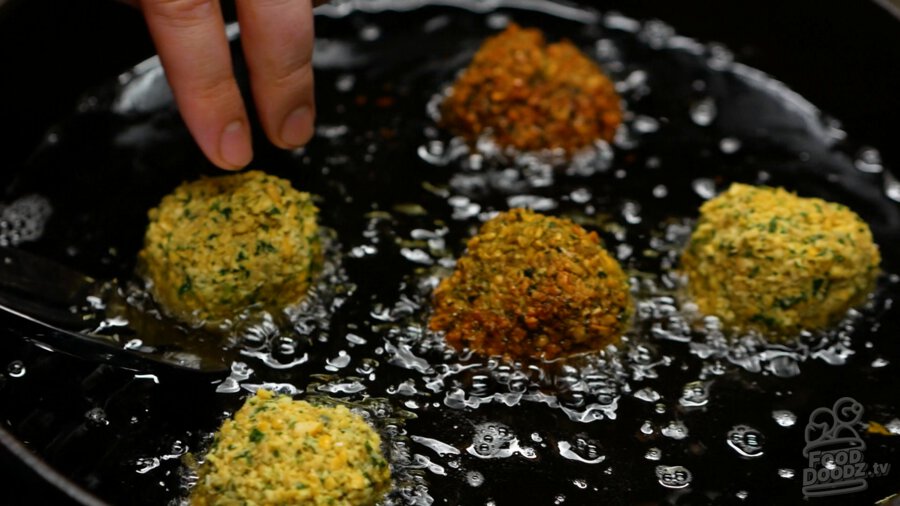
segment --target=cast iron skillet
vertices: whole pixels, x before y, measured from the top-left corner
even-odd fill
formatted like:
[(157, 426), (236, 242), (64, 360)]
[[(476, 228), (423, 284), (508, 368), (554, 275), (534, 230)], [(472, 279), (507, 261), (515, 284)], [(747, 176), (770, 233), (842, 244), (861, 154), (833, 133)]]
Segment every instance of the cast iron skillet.
[[(856, 141), (878, 146), (887, 165), (896, 167), (897, 147), (887, 140), (896, 137), (898, 127), (889, 121), (898, 110), (896, 97), (890, 91), (897, 88), (896, 64), (898, 60), (896, 21), (871, 5), (847, 5), (837, 12), (811, 11), (796, 7), (751, 4), (691, 8), (683, 3), (675, 13), (630, 4), (615, 7), (636, 18), (659, 17), (672, 23), (680, 32), (704, 40), (717, 39), (738, 50), (738, 59), (776, 75), (840, 119)], [(34, 97), (34, 100), (8, 100), (2, 104), (13, 124), (24, 125), (10, 133), (14, 142), (5, 143), (13, 170), (22, 165), (44, 129), (71, 109), (72, 97), (146, 55), (149, 47), (135, 15), (118, 7), (93, 4), (34, 2), (5, 11), (5, 23), (12, 29), (0, 31), (4, 39), (4, 68), (20, 68), (23, 79), (4, 80), (4, 96)], [(19, 343), (4, 343), (3, 357), (29, 356), (52, 367), (56, 376), (80, 379), (81, 385), (69, 394), (87, 398), (60, 412), (78, 412), (81, 406), (90, 406), (90, 397), (107, 398), (103, 385), (119, 385), (124, 378), (121, 372), (81, 363), (47, 358)], [(66, 441), (35, 441), (48, 433), (77, 434), (81, 420), (49, 419), (48, 409), (43, 417), (18, 423), (32, 434), (19, 433), (29, 444), (51, 448)], [(163, 386), (167, 412), (174, 413), (191, 409), (217, 409), (172, 386)], [(66, 393), (44, 391), (53, 385), (52, 377), (26, 376), (33, 384), (25, 391), (44, 396), (48, 402), (59, 402)], [(54, 462), (92, 489), (102, 477), (74, 462)], [(92, 57), (74, 58), (61, 53), (78, 49), (81, 55), (111, 54), (112, 65), (102, 65)], [(102, 447), (116, 456), (116, 435), (108, 434)], [(127, 485), (116, 493), (106, 491), (105, 497), (122, 500), (129, 493)], [(853, 394), (852, 385), (828, 384), (837, 391), (823, 398), (836, 397), (840, 387)], [(57, 478), (50, 480), (71, 496), (79, 495)], [(3, 415), (9, 420), (18, 417), (13, 403)], [(11, 47), (35, 47), (34, 51), (8, 52)], [(21, 33), (15, 27), (39, 27), (37, 32)], [(53, 471), (36, 466), (37, 472), (51, 478)], [(703, 499), (693, 496), (681, 501), (694, 504)], [(127, 402), (128, 393), (116, 395), (117, 402)], [(95, 74), (83, 70), (85, 65), (99, 67)], [(51, 40), (65, 40), (64, 46), (52, 45)], [(895, 258), (886, 258), (886, 265), (896, 265)], [(89, 420), (84, 423), (103, 424), (103, 420)], [(91, 446), (83, 448), (88, 456), (93, 450)], [(702, 22), (711, 19), (718, 20), (715, 25)], [(107, 411), (116, 412), (116, 406), (107, 406)], [(803, 48), (814, 46), (818, 49), (812, 52)], [(48, 65), (48, 61), (60, 61), (59, 65)], [(38, 15), (51, 18), (38, 21)]]

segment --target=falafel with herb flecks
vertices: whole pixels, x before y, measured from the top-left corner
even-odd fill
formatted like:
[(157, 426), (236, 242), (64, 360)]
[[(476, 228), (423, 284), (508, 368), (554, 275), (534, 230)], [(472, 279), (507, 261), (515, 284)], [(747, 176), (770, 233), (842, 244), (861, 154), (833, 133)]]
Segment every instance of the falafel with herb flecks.
[(688, 291), (703, 313), (718, 316), (726, 325), (737, 329), (756, 330), (773, 340), (787, 340), (803, 329), (820, 329), (836, 322), (852, 307), (861, 303), (872, 290), (879, 272), (880, 254), (867, 224), (846, 206), (816, 198), (802, 198), (781, 188), (757, 187), (734, 183), (727, 191), (703, 204), (698, 222), (681, 260), (682, 269), (688, 275)]
[(166, 312), (187, 323), (214, 326), (251, 307), (277, 311), (301, 301), (306, 295), (321, 259), (321, 248), (316, 220), (317, 210), (309, 194), (293, 189), (288, 181), (256, 170), (231, 175), (207, 178), (185, 183), (163, 198), (158, 207), (149, 212), (149, 224), (140, 258), (149, 281), (150, 291)]
[(478, 234), (468, 241), (466, 253), (458, 260), (454, 273), (442, 281), (433, 293), (434, 307), (429, 326), (432, 330), (445, 332), (446, 341), (456, 349), (469, 349), (483, 355), (501, 355), (515, 360), (534, 359), (551, 359), (581, 352), (596, 351), (617, 342), (628, 326), (632, 308), (627, 277), (616, 260), (602, 247), (599, 237), (567, 219), (546, 216), (526, 209), (514, 209), (498, 215), (484, 224)]
[(191, 506), (234, 505), (252, 504), (265, 505), (288, 504), (318, 506), (332, 505), (351, 506), (372, 506), (380, 500), (391, 487), (390, 467), (382, 453), (380, 436), (360, 417), (344, 406), (327, 407), (294, 400), (288, 396), (278, 396), (267, 390), (259, 390), (233, 416), (222, 424), (203, 463), (198, 470), (198, 481), (190, 496)]

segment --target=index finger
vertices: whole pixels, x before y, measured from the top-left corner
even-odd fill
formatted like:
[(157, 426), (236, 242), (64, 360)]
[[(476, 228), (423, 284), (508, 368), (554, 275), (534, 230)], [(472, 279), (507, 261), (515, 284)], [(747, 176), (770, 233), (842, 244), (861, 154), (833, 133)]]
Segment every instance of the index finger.
[(217, 0), (141, 0), (141, 6), (183, 119), (194, 138), (206, 156), (219, 167), (238, 170), (252, 160), (252, 149), (248, 117), (233, 74), (231, 57), (220, 6)]

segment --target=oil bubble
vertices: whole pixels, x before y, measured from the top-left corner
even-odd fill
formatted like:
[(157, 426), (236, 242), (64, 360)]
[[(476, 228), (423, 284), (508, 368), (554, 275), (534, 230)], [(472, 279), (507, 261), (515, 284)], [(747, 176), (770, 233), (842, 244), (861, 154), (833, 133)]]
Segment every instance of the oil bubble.
[(105, 412), (102, 408), (96, 407), (91, 409), (85, 413), (85, 418), (88, 425), (94, 427), (101, 427), (109, 425), (109, 421)]
[(666, 426), (661, 429), (661, 433), (665, 436), (677, 440), (685, 439), (689, 433), (688, 429), (684, 423), (680, 421), (671, 421)]
[(485, 479), (483, 474), (478, 471), (473, 470), (467, 472), (465, 476), (466, 481), (469, 486), (474, 487), (480, 487), (484, 483)]
[(786, 410), (776, 410), (772, 412), (772, 416), (775, 421), (779, 426), (784, 427), (790, 427), (794, 425), (797, 420), (797, 416), (793, 412)]
[(667, 488), (679, 489), (687, 487), (692, 482), (692, 475), (689, 470), (682, 466), (665, 466), (661, 465), (656, 467), (655, 473), (658, 481), (661, 485)]
[(739, 454), (746, 457), (758, 457), (763, 455), (763, 445), (764, 439), (762, 433), (752, 427), (745, 425), (736, 425), (727, 433), (727, 444)]
[(35, 241), (42, 236), (47, 222), (53, 211), (49, 201), (44, 197), (37, 195), (29, 195), (20, 198), (8, 204), (0, 204), (0, 246), (16, 246), (24, 242)]
[(692, 188), (696, 194), (705, 200), (713, 198), (716, 194), (716, 190), (714, 180), (707, 178), (698, 178), (692, 181)]
[(683, 387), (682, 395), (678, 402), (683, 406), (688, 407), (697, 407), (706, 405), (709, 400), (709, 382), (695, 381), (687, 384)]
[(705, 127), (711, 125), (717, 114), (717, 107), (715, 101), (711, 98), (704, 98), (693, 103), (690, 107), (689, 113), (693, 122), (699, 126)]
[(483, 459), (506, 458), (517, 454), (530, 459), (536, 458), (536, 454), (532, 448), (521, 447), (517, 438), (506, 425), (495, 423), (487, 423), (476, 426), (472, 444), (467, 448), (467, 452), (472, 455)]
[(559, 455), (567, 459), (588, 464), (597, 464), (605, 461), (605, 455), (600, 454), (600, 448), (598, 444), (585, 438), (576, 438), (574, 444), (567, 441), (559, 441), (557, 444)]
[(19, 360), (16, 360), (8, 364), (7, 371), (8, 375), (13, 378), (20, 378), (24, 376), (26, 372), (26, 368), (23, 362)]
[(880, 173), (884, 170), (880, 153), (877, 149), (870, 147), (865, 147), (860, 150), (854, 163), (857, 170), (866, 173)]
[(732, 137), (725, 137), (720, 140), (719, 144), (719, 148), (722, 153), (727, 154), (733, 154), (737, 152), (741, 148), (742, 144), (740, 140), (736, 138)]

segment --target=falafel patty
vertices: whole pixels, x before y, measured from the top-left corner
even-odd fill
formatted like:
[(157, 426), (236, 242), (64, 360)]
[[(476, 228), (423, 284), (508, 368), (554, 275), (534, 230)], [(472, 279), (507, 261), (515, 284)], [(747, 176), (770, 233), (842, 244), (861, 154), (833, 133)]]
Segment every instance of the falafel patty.
[(478, 234), (469, 240), (465, 254), (459, 259), (452, 275), (442, 281), (433, 293), (434, 309), (429, 325), (432, 330), (445, 332), (447, 342), (458, 349), (467, 348), (484, 355), (501, 355), (514, 359), (552, 359), (565, 355), (601, 349), (607, 345), (618, 341), (628, 325), (632, 307), (627, 278), (617, 261), (603, 248), (597, 235), (566, 219), (546, 216), (526, 209), (514, 209), (500, 214), (484, 224)]
[(844, 316), (848, 309), (862, 302), (873, 287), (879, 272), (880, 254), (867, 224), (846, 206), (816, 198), (804, 198), (780, 188), (733, 184), (727, 191), (702, 205), (699, 220), (681, 260), (682, 267), (689, 280), (689, 292), (703, 313), (717, 316), (733, 328), (758, 331), (775, 340), (787, 340), (803, 329), (818, 329), (832, 324)]
[(344, 406), (320, 407), (261, 389), (238, 410), (231, 419), (226, 420), (216, 434), (211, 448), (198, 472), (198, 481), (190, 496), (192, 506), (221, 505), (272, 504), (367, 506), (376, 504), (391, 486), (390, 467), (382, 454), (380, 436), (360, 417)]
[(458, 78), (441, 106), (442, 125), (472, 142), (488, 130), (502, 147), (511, 146), (525, 151), (561, 148), (570, 153), (589, 145), (599, 139), (611, 141), (622, 118), (620, 101), (613, 84), (597, 65), (569, 41), (547, 44), (541, 30), (524, 29), (512, 22), (505, 31), (485, 41), (469, 65)]
[(321, 256), (321, 249), (316, 221), (317, 212), (310, 195), (293, 189), (288, 181), (256, 170), (184, 183), (162, 199), (158, 207), (149, 212), (149, 223), (140, 257), (149, 279), (151, 293), (167, 312), (186, 322), (214, 324), (233, 317), (250, 306), (278, 311), (305, 298)]

